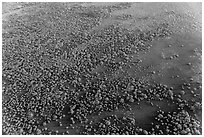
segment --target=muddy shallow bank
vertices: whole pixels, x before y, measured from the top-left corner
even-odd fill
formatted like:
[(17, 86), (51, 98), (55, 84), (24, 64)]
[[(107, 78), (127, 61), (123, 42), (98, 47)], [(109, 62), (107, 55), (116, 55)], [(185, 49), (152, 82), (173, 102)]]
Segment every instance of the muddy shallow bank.
[(55, 134), (60, 135), (67, 134), (80, 135), (93, 134), (145, 134), (159, 134), (163, 135), (172, 134), (201, 134), (202, 122), (202, 46), (200, 12), (200, 3), (94, 3), (3, 3), (3, 26), (2, 36), (3, 40), (2, 73), (3, 96), (2, 105), (2, 124), (3, 134), (35, 134), (46, 135)]

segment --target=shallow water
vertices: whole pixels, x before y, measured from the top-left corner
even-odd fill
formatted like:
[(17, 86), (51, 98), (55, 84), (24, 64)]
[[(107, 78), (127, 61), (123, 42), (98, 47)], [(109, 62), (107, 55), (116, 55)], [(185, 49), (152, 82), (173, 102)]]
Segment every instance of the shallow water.
[[(170, 38), (166, 39), (164, 39), (156, 40), (149, 44), (153, 45), (152, 46), (149, 51), (150, 52), (141, 53), (137, 53), (139, 54), (135, 55), (135, 59), (140, 59), (143, 61), (138, 65), (139, 66), (132, 69), (135, 71), (134, 75), (135, 75), (139, 78), (140, 78), (153, 71), (156, 73), (149, 76), (152, 82), (160, 83), (166, 85), (170, 87), (176, 87), (181, 84), (185, 82), (189, 82), (190, 78), (193, 77), (195, 83), (196, 82), (201, 82), (201, 78), (200, 80), (201, 74), (201, 48), (202, 46), (201, 39), (193, 36), (194, 35), (188, 34), (184, 34), (182, 35), (176, 35)], [(188, 63), (192, 63), (189, 67)], [(178, 55), (178, 57), (175, 56)]]

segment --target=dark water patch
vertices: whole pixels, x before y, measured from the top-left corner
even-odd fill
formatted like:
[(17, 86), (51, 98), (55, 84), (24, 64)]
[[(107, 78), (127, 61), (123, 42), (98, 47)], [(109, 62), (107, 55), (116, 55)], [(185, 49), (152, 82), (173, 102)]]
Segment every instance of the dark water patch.
[(133, 16), (130, 14), (123, 14), (119, 15), (115, 15), (113, 18), (112, 16), (113, 20), (126, 21), (133, 19)]

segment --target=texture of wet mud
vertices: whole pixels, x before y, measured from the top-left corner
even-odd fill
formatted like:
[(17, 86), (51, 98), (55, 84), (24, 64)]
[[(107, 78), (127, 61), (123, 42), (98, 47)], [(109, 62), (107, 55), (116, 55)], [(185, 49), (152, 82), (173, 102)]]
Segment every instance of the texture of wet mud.
[[(75, 135), (97, 134), (101, 135), (106, 134), (124, 135), (133, 134), (145, 135), (154, 134), (162, 135), (189, 134), (201, 134), (202, 126), (202, 64), (202, 39), (199, 27), (191, 26), (192, 17), (185, 14), (178, 7), (174, 10), (173, 3), (114, 3), (110, 4), (104, 3), (97, 4), (91, 3), (23, 3), (17, 4), (12, 8), (4, 9), (3, 16), (3, 30), (2, 34), (3, 40), (3, 65), (2, 72), (3, 97), (2, 104), (3, 134), (21, 134), (62, 135), (66, 134)], [(162, 8), (152, 14), (153, 6), (161, 6)], [(191, 8), (187, 4), (180, 3), (181, 7)], [(188, 16), (189, 22), (181, 21)]]

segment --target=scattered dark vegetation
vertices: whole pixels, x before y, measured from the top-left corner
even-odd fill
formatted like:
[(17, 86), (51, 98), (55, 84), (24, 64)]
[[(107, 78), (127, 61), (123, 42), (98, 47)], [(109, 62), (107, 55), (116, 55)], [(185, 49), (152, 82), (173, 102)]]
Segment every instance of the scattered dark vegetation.
[[(2, 34), (3, 40), (3, 77), (3, 102), (2, 100), (3, 130), (3, 134), (110, 134), (139, 134), (143, 135), (152, 134), (201, 134), (201, 122), (192, 114), (201, 109), (201, 100), (190, 103), (181, 97), (185, 94), (184, 88), (180, 94), (174, 94), (174, 88), (155, 82), (144, 81), (142, 77), (136, 78), (129, 72), (130, 68), (140, 66), (140, 61), (133, 59), (132, 55), (142, 52), (148, 52), (151, 47), (151, 42), (156, 39), (163, 39), (172, 35), (168, 23), (160, 23), (158, 27), (148, 31), (142, 31), (138, 29), (130, 30), (117, 24), (111, 24), (102, 28), (98, 31), (93, 29), (100, 27), (100, 22), (108, 16), (103, 8), (74, 6), (70, 10), (55, 4), (51, 5), (47, 4), (46, 9), (41, 9), (33, 14), (33, 11), (25, 16), (11, 17), (5, 28), (9, 25), (12, 29), (7, 31)], [(148, 106), (156, 107), (157, 111), (150, 116), (151, 122), (146, 125), (140, 125), (137, 117), (120, 114), (116, 112), (137, 111), (133, 106), (138, 106), (143, 101), (147, 102)], [(155, 102), (164, 100), (177, 106), (168, 112), (157, 106)], [(109, 12), (117, 10), (125, 9), (131, 6), (129, 2), (106, 7)], [(191, 88), (194, 83), (188, 82), (181, 85), (182, 87)], [(157, 75), (156, 70), (151, 72), (151, 75)], [(201, 83), (197, 83), (196, 88), (201, 88)], [(117, 71), (119, 72), (119, 77), (114, 77)], [(96, 122), (90, 117), (96, 117)], [(61, 128), (56, 128), (52, 129), (52, 126)]]

